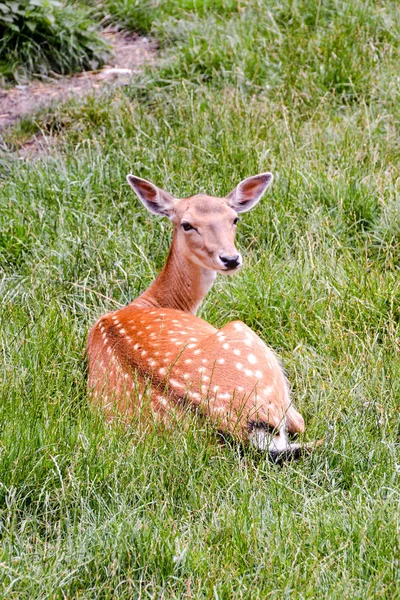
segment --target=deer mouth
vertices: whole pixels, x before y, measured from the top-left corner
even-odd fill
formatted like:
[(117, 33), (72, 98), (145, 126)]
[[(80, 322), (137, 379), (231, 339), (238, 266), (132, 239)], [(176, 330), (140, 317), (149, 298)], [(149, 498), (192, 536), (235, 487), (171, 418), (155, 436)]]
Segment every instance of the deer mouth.
[(232, 275), (239, 271), (241, 268), (243, 263), (241, 262), (234, 266), (230, 266), (232, 267), (226, 266), (228, 267), (221, 268), (218, 270), (220, 274), (225, 275)]

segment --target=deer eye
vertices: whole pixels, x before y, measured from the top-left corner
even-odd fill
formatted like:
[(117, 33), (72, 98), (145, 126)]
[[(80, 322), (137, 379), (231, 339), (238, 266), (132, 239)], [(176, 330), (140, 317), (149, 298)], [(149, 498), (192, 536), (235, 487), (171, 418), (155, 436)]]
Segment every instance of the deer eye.
[(239, 221), (240, 220), (239, 217), (236, 217), (233, 222), (234, 225), (236, 225)]
[(186, 222), (182, 222), (181, 225), (185, 232), (186, 231), (193, 230), (194, 228), (190, 223)]

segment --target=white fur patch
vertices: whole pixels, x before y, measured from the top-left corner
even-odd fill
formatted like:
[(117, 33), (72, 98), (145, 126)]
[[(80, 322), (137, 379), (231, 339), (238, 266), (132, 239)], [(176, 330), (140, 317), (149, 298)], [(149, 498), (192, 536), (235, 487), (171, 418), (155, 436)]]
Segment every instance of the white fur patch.
[(281, 452), (286, 450), (290, 447), (284, 426), (283, 425), (278, 433), (273, 435), (261, 426), (256, 425), (249, 435), (249, 439), (252, 445), (259, 450), (264, 451), (268, 450), (270, 452)]

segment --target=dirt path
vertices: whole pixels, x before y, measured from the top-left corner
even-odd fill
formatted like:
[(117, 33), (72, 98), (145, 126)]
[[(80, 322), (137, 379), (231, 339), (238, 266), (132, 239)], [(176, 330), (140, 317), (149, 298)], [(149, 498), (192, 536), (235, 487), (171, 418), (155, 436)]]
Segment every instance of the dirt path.
[(156, 45), (146, 38), (135, 35), (110, 30), (101, 34), (113, 48), (113, 55), (108, 64), (98, 71), (85, 72), (69, 77), (61, 77), (47, 82), (39, 81), (33, 81), (27, 85), (18, 85), (9, 89), (0, 89), (0, 130), (17, 122), (20, 118), (34, 113), (58, 100), (63, 101), (69, 97), (83, 96), (100, 89), (107, 83), (125, 83), (131, 79), (142, 65), (154, 62), (156, 57)]

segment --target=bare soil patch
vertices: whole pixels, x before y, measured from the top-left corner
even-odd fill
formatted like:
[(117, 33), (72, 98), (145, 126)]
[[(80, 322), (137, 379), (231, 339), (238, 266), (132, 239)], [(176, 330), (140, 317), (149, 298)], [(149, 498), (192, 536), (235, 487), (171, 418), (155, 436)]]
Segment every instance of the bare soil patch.
[(0, 89), (0, 129), (13, 125), (21, 118), (33, 114), (39, 110), (56, 102), (61, 102), (71, 97), (80, 97), (100, 90), (105, 84), (114, 83), (126, 83), (139, 72), (139, 68), (145, 64), (154, 63), (156, 56), (156, 44), (143, 37), (130, 33), (126, 33), (109, 30), (102, 34), (112, 48), (113, 54), (108, 63), (101, 70), (85, 72), (68, 77), (56, 77), (48, 81), (40, 81), (36, 80), (26, 85), (18, 85), (9, 89)]

